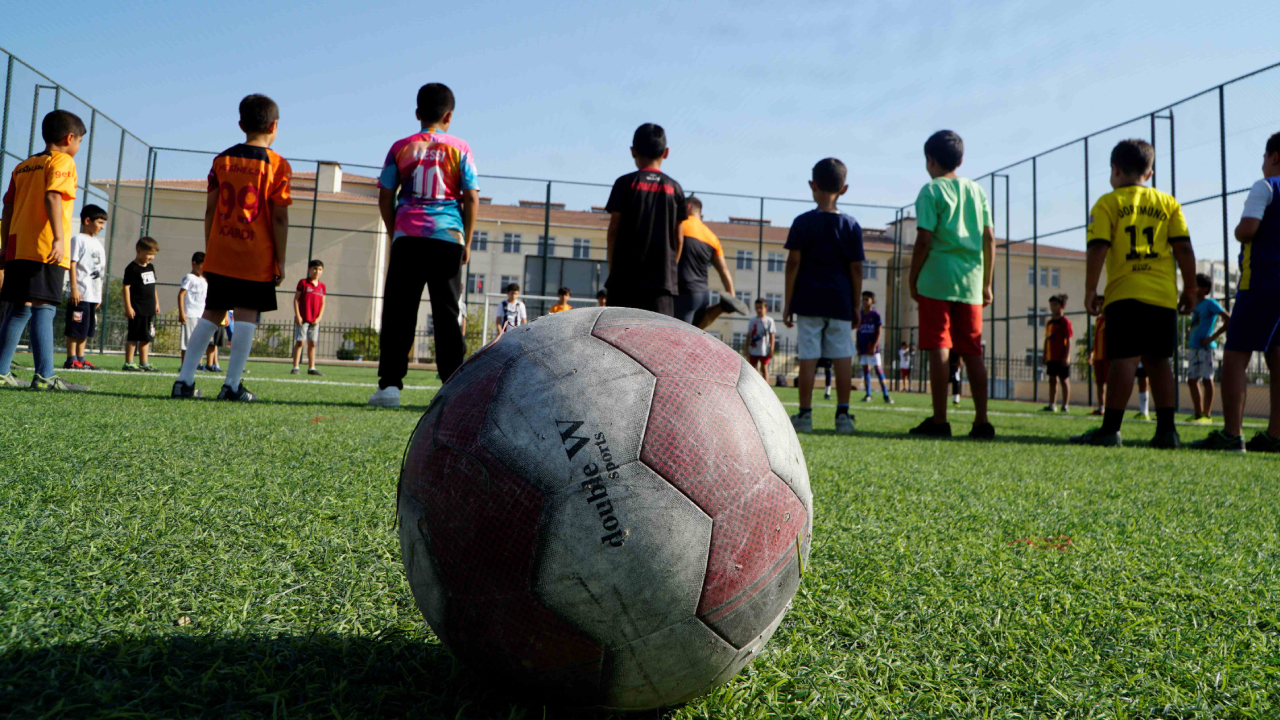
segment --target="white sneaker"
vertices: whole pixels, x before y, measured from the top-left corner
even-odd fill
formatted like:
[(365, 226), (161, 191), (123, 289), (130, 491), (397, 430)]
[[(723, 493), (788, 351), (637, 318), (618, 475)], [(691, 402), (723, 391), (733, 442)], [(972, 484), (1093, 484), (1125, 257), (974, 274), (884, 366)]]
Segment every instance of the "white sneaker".
[(368, 404), (372, 406), (385, 407), (400, 407), (400, 388), (393, 386), (380, 389), (369, 397)]

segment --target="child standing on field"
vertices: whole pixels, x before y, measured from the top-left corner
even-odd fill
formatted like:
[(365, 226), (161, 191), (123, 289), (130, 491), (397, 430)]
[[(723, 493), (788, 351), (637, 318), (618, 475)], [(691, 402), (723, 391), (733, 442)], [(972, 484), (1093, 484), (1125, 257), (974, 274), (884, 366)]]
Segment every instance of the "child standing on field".
[(886, 385), (882, 365), (880, 347), (883, 331), (881, 316), (874, 308), (875, 296), (872, 291), (863, 291), (861, 299), (862, 305), (857, 335), (857, 348), (863, 373), (865, 388), (864, 402), (870, 402), (872, 398), (870, 373), (873, 367), (876, 373), (885, 403), (893, 404)]
[(316, 368), (316, 347), (318, 340), (318, 325), (325, 309), (327, 288), (320, 280), (324, 270), (324, 263), (318, 259), (312, 259), (308, 265), (308, 276), (298, 282), (293, 301), (295, 328), (292, 374), (298, 374), (304, 340), (306, 344), (309, 368), (308, 375), (317, 376), (324, 374)]
[(981, 350), (982, 308), (991, 302), (995, 242), (990, 210), (984, 190), (975, 182), (955, 175), (964, 155), (963, 141), (957, 133), (945, 129), (932, 135), (924, 145), (926, 168), (932, 180), (921, 189), (916, 202), (917, 232), (909, 278), (911, 294), (918, 304), (921, 337), (920, 348), (930, 354), (930, 382), (934, 415), (910, 431), (916, 435), (951, 437), (946, 405), (949, 361), (958, 354), (967, 368), (976, 416), (969, 437), (977, 439), (992, 439), (995, 433), (987, 414), (987, 376)]
[[(195, 348), (206, 347), (233, 308), (236, 322), (225, 381), (216, 399), (230, 401), (253, 401), (258, 397), (241, 383), (261, 313), (277, 309), (276, 290), (284, 279), (288, 232), (288, 208), (291, 203), (291, 166), (270, 148), (278, 133), (279, 107), (267, 96), (256, 94), (245, 97), (239, 105), (240, 127), (246, 136), (245, 142), (226, 149), (214, 159), (209, 175), (204, 228), (207, 243), (204, 274), (209, 286), (205, 310), (188, 343)], [(180, 373), (171, 391), (172, 398), (192, 398), (200, 395), (195, 386), (195, 372), (202, 359), (197, 353), (187, 354)]]
[[(124, 270), (123, 281), (124, 305), (128, 323), (125, 347), (125, 361), (122, 369), (127, 372), (154, 372), (159, 371), (149, 364), (149, 349), (155, 333), (154, 318), (160, 314), (160, 306), (156, 289), (156, 273), (152, 262), (159, 249), (158, 242), (148, 236), (139, 239), (135, 246), (136, 256)], [(134, 363), (135, 351), (139, 359), (138, 363)]]
[(558, 303), (550, 308), (549, 313), (553, 314), (573, 309), (570, 303), (571, 295), (571, 290), (566, 286), (562, 286), (557, 290)]
[(1089, 309), (1091, 313), (1097, 316), (1094, 326), (1093, 343), (1091, 350), (1091, 360), (1093, 367), (1094, 380), (1097, 390), (1097, 406), (1092, 414), (1098, 416), (1103, 416), (1105, 404), (1106, 380), (1109, 370), (1109, 364), (1106, 358), (1105, 327), (1105, 316), (1101, 313), (1104, 306), (1104, 295), (1098, 295)]
[(507, 295), (506, 299), (500, 302), (496, 319), (498, 335), (515, 328), (528, 322), (526, 305), (519, 299), (520, 289), (518, 283), (511, 283), (504, 289)]
[[(181, 326), (180, 346), (181, 358), (185, 360), (191, 335), (204, 311), (208, 287), (208, 283), (203, 276), (204, 252), (194, 252), (191, 258), (191, 272), (182, 278), (178, 295), (177, 304)], [(203, 350), (207, 353), (207, 348), (194, 348), (195, 352)]]
[(757, 368), (763, 378), (767, 381), (768, 377), (768, 366), (774, 354), (776, 342), (775, 320), (767, 315), (767, 305), (764, 299), (757, 299), (755, 303), (756, 316), (749, 321), (747, 337), (747, 350), (748, 362), (752, 368)]
[(836, 376), (837, 400), (835, 427), (837, 434), (853, 434), (856, 421), (849, 411), (852, 378), (853, 328), (859, 324), (859, 310), (855, 299), (860, 297), (864, 256), (861, 228), (855, 219), (839, 211), (836, 201), (848, 190), (846, 166), (837, 158), (825, 158), (814, 166), (809, 184), (817, 208), (798, 216), (792, 223), (785, 246), (789, 252), (785, 269), (784, 323), (789, 327), (798, 326), (799, 390), (799, 412), (791, 418), (797, 432), (812, 432), (812, 399), (817, 363), (821, 357), (831, 358)]
[(93, 337), (96, 331), (96, 312), (102, 298), (102, 275), (106, 268), (104, 247), (96, 236), (102, 232), (107, 220), (107, 212), (95, 204), (87, 204), (82, 208), (80, 232), (71, 238), (71, 262), (75, 268), (74, 279), (69, 287), (70, 295), (66, 313), (65, 333), (67, 349), (67, 357), (63, 369), (95, 370), (100, 369), (85, 359), (85, 348), (89, 338)]
[(1063, 315), (1066, 301), (1066, 295), (1054, 295), (1049, 300), (1051, 316), (1046, 323), (1044, 350), (1046, 373), (1049, 380), (1049, 403), (1043, 410), (1049, 412), (1057, 412), (1056, 400), (1058, 387), (1061, 384), (1061, 412), (1067, 413), (1070, 397), (1070, 361), (1071, 339), (1075, 336), (1070, 319)]
[(0, 269), (4, 274), (0, 298), (10, 305), (0, 325), (0, 386), (19, 386), (23, 385), (11, 372), (12, 358), (29, 322), (35, 373), (29, 386), (38, 389), (86, 391), (86, 387), (69, 383), (54, 374), (53, 318), (62, 299), (64, 283), (69, 272), (75, 285), (75, 267), (71, 261), (69, 240), (78, 180), (74, 159), (86, 130), (82, 120), (71, 112), (56, 110), (44, 116), (41, 129), (46, 146), (44, 151), (25, 160), (15, 168), (3, 199), (3, 210), (0, 216)]
[[(1215, 353), (1218, 338), (1226, 333), (1230, 317), (1218, 302), (1209, 296), (1212, 290), (1212, 280), (1207, 274), (1197, 274), (1196, 304), (1192, 312), (1191, 322), (1187, 330), (1188, 385), (1193, 408), (1192, 422), (1198, 424), (1210, 424), (1214, 395), (1214, 377)], [(1222, 326), (1215, 332), (1215, 326), (1219, 318), (1223, 320)]]
[[(1189, 314), (1194, 304), (1195, 266), (1189, 231), (1180, 205), (1174, 197), (1144, 185), (1151, 177), (1156, 153), (1146, 140), (1134, 139), (1120, 141), (1111, 152), (1111, 192), (1102, 196), (1093, 207), (1087, 232), (1086, 307), (1092, 308), (1104, 265), (1107, 273), (1103, 313), (1107, 320), (1107, 359), (1110, 364), (1103, 426), (1072, 438), (1072, 443), (1100, 446), (1121, 446), (1120, 429), (1139, 363), (1146, 367), (1155, 401), (1158, 426), (1149, 446), (1173, 450), (1181, 445), (1174, 418), (1176, 383), (1171, 362), (1177, 340), (1177, 314)], [(1184, 283), (1180, 297), (1175, 277), (1180, 272)]]
[(898, 356), (898, 385), (897, 389), (902, 392), (909, 392), (910, 373), (912, 365), (913, 348), (909, 346), (908, 342), (902, 341), (897, 352)]

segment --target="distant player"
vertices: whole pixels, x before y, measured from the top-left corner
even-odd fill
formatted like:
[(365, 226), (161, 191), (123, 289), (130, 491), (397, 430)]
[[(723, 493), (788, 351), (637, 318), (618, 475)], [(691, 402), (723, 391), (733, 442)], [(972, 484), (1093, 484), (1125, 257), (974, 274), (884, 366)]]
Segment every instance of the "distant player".
[(392, 229), (392, 248), (384, 290), (379, 368), (379, 390), (369, 398), (369, 405), (397, 408), (417, 330), (419, 307), (424, 286), (429, 294), (434, 325), (436, 362), (441, 379), (446, 382), (465, 359), (466, 345), (462, 327), (452, 319), (459, 317), (462, 288), (462, 267), (469, 262), (474, 224), (480, 200), (476, 166), (468, 143), (448, 133), (454, 114), (455, 96), (445, 84), (430, 83), (418, 89), (416, 114), (419, 131), (392, 144), (379, 179), (379, 208), (385, 226)]
[[(1114, 190), (1102, 196), (1094, 205), (1087, 232), (1088, 244), (1085, 306), (1091, 308), (1104, 265), (1108, 276), (1103, 313), (1107, 320), (1107, 358), (1110, 363), (1103, 427), (1072, 438), (1073, 443), (1106, 446), (1122, 445), (1120, 430), (1139, 361), (1146, 368), (1155, 397), (1157, 429), (1149, 445), (1154, 448), (1176, 448), (1181, 446), (1174, 415), (1176, 385), (1170, 360), (1177, 340), (1177, 314), (1188, 314), (1194, 305), (1195, 263), (1188, 229), (1180, 204), (1171, 196), (1144, 185), (1151, 178), (1155, 155), (1153, 147), (1142, 139), (1121, 140), (1111, 152), (1111, 184)], [(1180, 270), (1184, 289), (1179, 297), (1175, 277)]]
[(883, 333), (882, 321), (878, 312), (874, 309), (875, 295), (873, 291), (863, 291), (861, 295), (861, 305), (860, 322), (857, 332), (857, 348), (866, 391), (863, 402), (872, 401), (871, 382), (871, 372), (874, 367), (885, 403), (894, 404), (886, 385), (882, 364), (880, 346)]
[(990, 439), (996, 435), (987, 415), (987, 375), (982, 354), (982, 308), (992, 300), (995, 243), (990, 208), (982, 186), (955, 174), (965, 155), (961, 136), (946, 129), (932, 135), (925, 144), (924, 152), (931, 181), (922, 188), (916, 200), (917, 232), (909, 278), (911, 294), (918, 304), (921, 337), (920, 348), (930, 353), (930, 382), (934, 415), (910, 431), (916, 435), (950, 437), (951, 431), (947, 416), (947, 374), (951, 357), (958, 354), (966, 366), (975, 407), (975, 417), (969, 438)]
[[(185, 361), (191, 335), (204, 312), (208, 288), (208, 284), (203, 275), (203, 264), (206, 256), (205, 252), (195, 252), (191, 258), (191, 272), (181, 279), (177, 300), (180, 325), (180, 346), (181, 358)], [(198, 352), (207, 352), (206, 348), (191, 348)]]
[(597, 307), (605, 307), (608, 303), (608, 293), (606, 289), (603, 288), (597, 291), (596, 297)]
[[(1198, 449), (1280, 453), (1280, 355), (1280, 199), (1280, 133), (1276, 133), (1267, 140), (1262, 168), (1263, 179), (1254, 182), (1245, 201), (1241, 219), (1234, 231), (1236, 239), (1241, 243), (1238, 288), (1229, 321), (1222, 370), (1224, 428), (1193, 444)], [(1267, 430), (1258, 433), (1246, 444), (1243, 439), (1243, 416), (1247, 390), (1246, 371), (1253, 352), (1263, 352), (1271, 377)]]
[(859, 320), (859, 310), (855, 299), (861, 296), (862, 264), (865, 259), (861, 228), (856, 219), (838, 210), (837, 199), (848, 191), (846, 165), (836, 158), (826, 158), (814, 165), (809, 185), (817, 208), (794, 218), (785, 246), (789, 252), (785, 270), (784, 324), (798, 327), (799, 391), (799, 412), (791, 418), (797, 432), (812, 432), (812, 396), (817, 364), (820, 358), (831, 358), (836, 376), (837, 400), (835, 431), (841, 434), (853, 434), (856, 420), (849, 411), (854, 347), (852, 333)]
[[(831, 398), (833, 379), (833, 364), (830, 358), (819, 358), (815, 369), (821, 369), (824, 373), (824, 399), (828, 400)], [(856, 390), (856, 387), (852, 387), (851, 392)]]
[[(1212, 290), (1212, 279), (1206, 274), (1197, 274), (1196, 301), (1187, 332), (1188, 385), (1193, 408), (1193, 415), (1191, 422), (1199, 424), (1210, 424), (1214, 397), (1214, 378), (1215, 353), (1218, 338), (1226, 333), (1230, 317), (1218, 302), (1209, 296)], [(1223, 324), (1215, 331), (1215, 326), (1220, 318)]]
[(98, 236), (104, 229), (108, 216), (104, 209), (94, 204), (87, 204), (82, 208), (80, 232), (71, 238), (70, 244), (71, 262), (75, 269), (73, 282), (69, 286), (69, 297), (66, 312), (65, 334), (67, 347), (67, 357), (63, 369), (95, 370), (100, 369), (85, 359), (85, 350), (88, 339), (94, 337), (96, 330), (96, 313), (102, 299), (103, 277), (106, 271), (106, 252)]
[(757, 299), (755, 306), (756, 315), (750, 321), (748, 326), (747, 347), (747, 355), (749, 363), (753, 368), (757, 368), (763, 378), (767, 381), (768, 377), (768, 367), (774, 354), (776, 343), (775, 321), (767, 315), (767, 305), (763, 299)]
[(1044, 347), (1045, 368), (1049, 383), (1049, 403), (1043, 410), (1050, 412), (1058, 411), (1055, 403), (1059, 386), (1061, 386), (1061, 412), (1065, 413), (1069, 412), (1070, 393), (1071, 341), (1074, 336), (1074, 331), (1071, 321), (1063, 313), (1066, 302), (1066, 295), (1054, 295), (1049, 300), (1049, 304), (1051, 316), (1046, 323)]
[[(720, 240), (701, 219), (703, 204), (699, 198), (691, 197), (686, 200), (688, 218), (682, 223), (683, 245), (678, 268), (678, 294), (675, 300), (675, 312), (678, 319), (702, 329), (709, 327), (723, 312), (737, 312), (744, 315), (748, 314), (746, 305), (736, 298), (733, 278), (727, 266)], [(715, 267), (724, 289), (718, 305), (712, 306), (708, 275), (708, 267)]]
[(662, 162), (670, 155), (663, 127), (648, 122), (637, 128), (633, 136), (631, 152), (637, 171), (619, 177), (614, 184), (605, 207), (611, 218), (607, 233), (607, 255), (610, 273), (606, 284), (609, 291), (609, 306), (647, 310), (670, 316), (675, 314), (674, 300), (679, 291), (678, 266), (684, 242), (682, 224), (688, 217), (686, 200), (680, 184), (661, 171)]
[(953, 405), (961, 405), (962, 381), (962, 365), (960, 355), (952, 353), (948, 360), (948, 378), (950, 385), (950, 390)]
[[(125, 357), (122, 369), (127, 372), (158, 372), (149, 362), (149, 351), (155, 335), (155, 318), (162, 313), (157, 291), (157, 275), (153, 261), (160, 248), (158, 242), (149, 236), (138, 239), (135, 247), (136, 257), (125, 267), (122, 284), (125, 310), (128, 321), (125, 346)], [(134, 363), (135, 353), (139, 362)]]
[(507, 331), (518, 327), (528, 322), (527, 310), (523, 301), (519, 300), (520, 286), (516, 283), (511, 283), (504, 289), (508, 297), (499, 303), (498, 312), (495, 321), (499, 335)]
[(295, 331), (291, 374), (299, 374), (304, 341), (305, 343), (309, 368), (307, 372), (309, 376), (321, 376), (324, 374), (316, 368), (316, 348), (319, 337), (319, 324), (322, 318), (327, 301), (327, 288), (320, 279), (324, 272), (324, 263), (318, 259), (312, 259), (308, 265), (308, 276), (297, 283), (293, 300)]
[(73, 384), (55, 376), (54, 363), (53, 318), (61, 301), (68, 271), (73, 273), (69, 243), (78, 179), (74, 158), (87, 131), (81, 119), (69, 111), (56, 110), (43, 117), (41, 130), (46, 149), (19, 164), (14, 170), (3, 198), (3, 210), (0, 216), (0, 269), (4, 274), (0, 299), (9, 303), (9, 309), (0, 326), (0, 386), (19, 386), (23, 385), (11, 372), (12, 359), (29, 321), (34, 370), (31, 388), (65, 391), (86, 391), (87, 387)]
[(1104, 295), (1098, 295), (1088, 310), (1096, 315), (1090, 359), (1093, 366), (1094, 381), (1097, 389), (1097, 405), (1092, 414), (1098, 416), (1103, 416), (1105, 404), (1106, 381), (1109, 370), (1109, 363), (1106, 358), (1105, 327), (1105, 316), (1101, 313), (1104, 306)]
[(550, 308), (549, 313), (554, 314), (561, 312), (567, 311), (572, 309), (571, 301), (571, 289), (566, 286), (562, 286), (557, 290), (558, 303)]
[(902, 341), (897, 352), (898, 383), (896, 390), (903, 392), (910, 392), (910, 375), (914, 353), (914, 349), (908, 342)]
[[(217, 400), (250, 402), (258, 398), (241, 383), (261, 313), (277, 310), (276, 289), (283, 282), (287, 256), (288, 208), (291, 204), (291, 166), (270, 148), (278, 135), (279, 111), (277, 104), (265, 95), (256, 94), (245, 97), (239, 105), (240, 126), (247, 140), (224, 151), (215, 158), (210, 169), (204, 226), (207, 247), (203, 273), (209, 285), (205, 311), (189, 338), (189, 347), (206, 347), (229, 312), (234, 310), (234, 320), (228, 320), (231, 345), (226, 376)], [(170, 394), (174, 398), (199, 397), (194, 377), (201, 358), (197, 353), (188, 353)]]

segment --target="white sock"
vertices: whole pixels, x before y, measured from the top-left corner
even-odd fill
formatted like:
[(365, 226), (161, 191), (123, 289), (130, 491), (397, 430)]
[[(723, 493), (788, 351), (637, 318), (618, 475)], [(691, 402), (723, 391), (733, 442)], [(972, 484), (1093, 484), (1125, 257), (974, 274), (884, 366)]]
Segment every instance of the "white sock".
[[(218, 326), (212, 322), (202, 317), (198, 321), (188, 340), (188, 348), (207, 347), (216, 332)], [(203, 363), (204, 357), (194, 352), (188, 352), (182, 363), (178, 379), (185, 384), (194, 383), (197, 366)]]
[(1140, 412), (1143, 414), (1148, 414), (1149, 410), (1149, 392), (1139, 392), (1139, 398)]
[(256, 330), (256, 324), (236, 319), (236, 328), (230, 349), (225, 384), (235, 390), (239, 388), (242, 374), (248, 359)]

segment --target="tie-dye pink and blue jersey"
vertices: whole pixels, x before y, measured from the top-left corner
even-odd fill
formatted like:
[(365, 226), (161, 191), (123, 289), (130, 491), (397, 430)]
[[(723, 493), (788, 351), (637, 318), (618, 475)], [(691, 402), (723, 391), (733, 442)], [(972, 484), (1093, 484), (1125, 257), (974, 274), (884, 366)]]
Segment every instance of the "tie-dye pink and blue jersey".
[(478, 190), (475, 164), (469, 147), (465, 141), (450, 135), (424, 130), (394, 143), (389, 151), (379, 178), (379, 187), (394, 191), (398, 189), (396, 217), (392, 239), (406, 236), (438, 239), (457, 243), (461, 241), (463, 227), (459, 201), (466, 190)]

